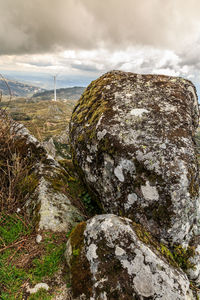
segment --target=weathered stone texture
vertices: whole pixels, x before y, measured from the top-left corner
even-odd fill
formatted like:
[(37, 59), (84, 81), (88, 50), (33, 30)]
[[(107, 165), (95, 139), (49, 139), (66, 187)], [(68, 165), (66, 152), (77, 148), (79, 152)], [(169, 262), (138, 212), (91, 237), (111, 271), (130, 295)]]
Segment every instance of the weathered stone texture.
[(13, 126), (11, 128), (14, 138), (18, 140), (19, 145), (23, 141), (24, 145), (22, 151), (24, 156), (28, 156), (33, 158), (33, 161), (31, 173), (37, 180), (37, 186), (26, 201), (25, 208), (33, 221), (38, 230), (50, 230), (59, 232), (64, 231), (68, 231), (84, 218), (77, 208), (73, 205), (63, 189), (54, 188), (54, 185), (60, 180), (63, 173), (63, 169), (59, 163), (51, 156), (47, 152), (40, 142), (34, 137), (30, 133), (23, 125), (13, 122)]
[(187, 245), (194, 233), (198, 233), (199, 205), (199, 180), (194, 137), (195, 130), (198, 125), (198, 102), (195, 88), (190, 81), (180, 78), (157, 75), (140, 75), (118, 71), (114, 71), (106, 74), (90, 84), (81, 97), (73, 113), (70, 126), (70, 141), (74, 163), (83, 179), (99, 200), (105, 212), (128, 217), (144, 225), (159, 239), (163, 239), (168, 242)]
[[(85, 226), (78, 226), (73, 232), (67, 244), (66, 257), (71, 270), (72, 278), (72, 287), (74, 282), (82, 282), (84, 288), (80, 289), (77, 283), (73, 289), (74, 295), (78, 299), (94, 299), (103, 300), (110, 299), (133, 300), (131, 299), (184, 300), (195, 299), (189, 289), (189, 282), (185, 274), (181, 271), (173, 267), (164, 259), (159, 254), (156, 249), (142, 242), (138, 237), (132, 225), (132, 221), (126, 218), (118, 217), (112, 214), (96, 216), (89, 220)], [(87, 274), (87, 281), (80, 281), (85, 278), (83, 274)], [(84, 265), (86, 268), (79, 268)]]

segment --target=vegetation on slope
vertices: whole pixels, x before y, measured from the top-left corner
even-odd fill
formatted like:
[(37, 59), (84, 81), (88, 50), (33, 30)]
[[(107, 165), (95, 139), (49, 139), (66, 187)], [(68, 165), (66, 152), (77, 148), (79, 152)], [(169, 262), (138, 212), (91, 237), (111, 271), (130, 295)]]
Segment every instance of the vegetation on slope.
[[(69, 234), (65, 232), (55, 233), (48, 231), (39, 232), (42, 237), (42, 242), (37, 242), (37, 233), (24, 209), (24, 204), (38, 183), (38, 179), (32, 175), (32, 169), (34, 162), (37, 157), (37, 153), (30, 153), (30, 157), (26, 155), (27, 147), (26, 143), (20, 143), (13, 132), (10, 128), (14, 126), (12, 122), (4, 111), (1, 111), (0, 126), (0, 174), (1, 178), (0, 195), (0, 299), (4, 300), (23, 299), (35, 300), (40, 299), (48, 300), (54, 298), (65, 290), (65, 295), (70, 294), (70, 285), (66, 267), (64, 263), (64, 255), (65, 247)], [(55, 178), (53, 184), (56, 189), (65, 188), (69, 198), (76, 202), (78, 207), (81, 199), (83, 204), (80, 208), (84, 210), (88, 217), (92, 215), (96, 212), (91, 198), (75, 174), (73, 166), (70, 160), (64, 160), (60, 162), (65, 170), (62, 178), (66, 178), (65, 182)], [(29, 288), (33, 288), (38, 282), (46, 282), (49, 286), (49, 291), (41, 290), (32, 295), (28, 292)]]
[(15, 120), (25, 125), (29, 130), (38, 140), (42, 141), (50, 138), (51, 137), (59, 136), (63, 131), (65, 131), (70, 119), (72, 111), (77, 101), (69, 100), (65, 102), (61, 101), (52, 102), (54, 101), (27, 101), (24, 99), (19, 99), (8, 102), (0, 102), (0, 108), (5, 109), (11, 116)]
[[(43, 238), (40, 243), (36, 243), (36, 234), (26, 218), (16, 213), (4, 215), (2, 212), (0, 215), (0, 295), (0, 299), (4, 300), (25, 299), (33, 300), (38, 299), (52, 299), (52, 296), (60, 293), (60, 281), (66, 286), (67, 282), (66, 275), (63, 270), (64, 262), (64, 254), (67, 237), (66, 233), (41, 232)], [(50, 288), (48, 291), (42, 290), (39, 291), (35, 294), (29, 294), (28, 290), (40, 282), (44, 282), (48, 284)]]
[[(63, 88), (57, 89), (56, 93), (57, 95), (57, 99), (62, 100), (75, 100), (79, 99), (82, 93), (84, 92), (85, 88), (86, 87), (72, 87), (70, 88)], [(48, 91), (39, 92), (35, 93), (32, 97), (32, 99), (34, 99), (36, 98), (40, 100), (52, 100), (54, 97), (54, 91), (52, 90), (46, 90)]]
[[(13, 80), (8, 79), (0, 78), (0, 89), (3, 93), (5, 95), (9, 95), (9, 90), (7, 85), (8, 83), (9, 87), (11, 91), (13, 96), (20, 96), (24, 97), (31, 96), (35, 93), (40, 92), (45, 90), (29, 84), (28, 84)], [(7, 84), (6, 83), (7, 81)]]

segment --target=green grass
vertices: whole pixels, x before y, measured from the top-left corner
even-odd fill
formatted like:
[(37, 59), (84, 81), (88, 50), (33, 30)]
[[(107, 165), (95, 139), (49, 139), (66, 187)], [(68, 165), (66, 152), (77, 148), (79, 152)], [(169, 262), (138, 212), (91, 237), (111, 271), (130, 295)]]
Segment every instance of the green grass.
[(46, 290), (42, 289), (37, 292), (37, 293), (30, 295), (28, 299), (31, 300), (42, 300), (40, 299), (44, 300), (48, 300), (52, 299), (52, 297)]
[(63, 260), (63, 256), (65, 249), (65, 244), (62, 244), (58, 246), (53, 242), (49, 242), (51, 243), (45, 245), (46, 247), (46, 254), (41, 258), (35, 259), (33, 262), (33, 270), (32, 268), (31, 272), (33, 275), (34, 280), (40, 282), (43, 278), (48, 276), (50, 278), (54, 275), (56, 271), (58, 271), (60, 264)]
[(8, 300), (15, 299), (13, 295), (18, 295), (18, 299), (21, 299), (21, 296), (17, 294), (22, 284), (28, 277), (28, 276), (25, 270), (16, 267), (10, 263), (10, 259), (13, 255), (16, 250), (10, 246), (19, 241), (23, 238), (30, 234), (32, 230), (30, 226), (26, 225), (24, 221), (19, 219), (18, 215), (8, 215), (2, 214), (0, 220), (0, 249), (6, 249), (0, 252), (0, 291), (1, 299)]
[(0, 221), (0, 246), (5, 245), (11, 244), (12, 243), (19, 239), (22, 236), (28, 235), (32, 230), (30, 226), (26, 225), (25, 225), (24, 221), (19, 218), (18, 215), (9, 215), (1, 214)]
[[(0, 217), (0, 299), (5, 300), (23, 299), (23, 283), (28, 282), (29, 286), (33, 286), (39, 282), (52, 281), (55, 274), (64, 264), (64, 254), (66, 241), (67, 239), (66, 234), (57, 234), (49, 232), (44, 232), (42, 241), (39, 245), (35, 241), (35, 235), (30, 225), (25, 223), (24, 219), (16, 214), (10, 215), (1, 214)], [(36, 246), (39, 254), (29, 262), (29, 266), (18, 267), (16, 262), (22, 260), (25, 255), (30, 255), (32, 250), (29, 245), (34, 245), (33, 249), (35, 252)], [(50, 293), (41, 289), (36, 294), (28, 296), (28, 300), (42, 299), (47, 300), (52, 299)]]
[(20, 291), (20, 288), (23, 283), (27, 278), (27, 275), (25, 270), (17, 268), (16, 267), (9, 264), (9, 260), (10, 254), (13, 252), (9, 251), (6, 251), (2, 256), (1, 254), (0, 263), (0, 291), (0, 296), (2, 300), (9, 300), (16, 299), (15, 297), (18, 295), (17, 299), (21, 299), (21, 295), (19, 295)]

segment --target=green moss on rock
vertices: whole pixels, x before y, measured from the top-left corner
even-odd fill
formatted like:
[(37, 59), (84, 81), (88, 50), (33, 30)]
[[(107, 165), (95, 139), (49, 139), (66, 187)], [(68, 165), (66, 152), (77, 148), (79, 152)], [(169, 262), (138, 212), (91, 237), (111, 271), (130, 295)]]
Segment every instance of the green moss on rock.
[(179, 267), (184, 271), (189, 270), (187, 269), (192, 269), (195, 267), (193, 263), (189, 260), (195, 255), (195, 247), (189, 246), (186, 248), (180, 245), (175, 245), (170, 249), (168, 246), (158, 242), (152, 235), (151, 233), (146, 230), (143, 226), (137, 223), (133, 222), (132, 225), (136, 234), (141, 241), (159, 252), (161, 256), (164, 256), (167, 261), (174, 267)]
[(80, 178), (87, 186), (90, 193), (100, 200), (104, 212), (127, 217), (144, 225), (153, 236), (167, 244), (189, 244), (197, 227), (196, 217), (200, 212), (197, 204), (198, 198), (199, 182), (195, 154), (195, 146), (193, 142), (193, 134), (197, 126), (199, 114), (198, 109), (198, 101), (195, 88), (191, 82), (173, 77), (157, 75), (142, 75), (117, 71), (107, 73), (91, 83), (85, 91), (74, 110), (70, 126), (70, 141), (74, 166)]
[(73, 296), (76, 297), (80, 296), (81, 294), (85, 294), (88, 300), (92, 293), (92, 287), (91, 276), (90, 267), (84, 252), (84, 231), (86, 227), (86, 222), (82, 222), (76, 226), (72, 231), (69, 237), (72, 249), (72, 255), (70, 263), (71, 264), (71, 268), (70, 272), (71, 274), (71, 284), (72, 288)]
[[(78, 126), (83, 125), (83, 130), (78, 134), (77, 138), (77, 142), (80, 143), (85, 140), (89, 141), (96, 137), (95, 129), (98, 122), (100, 118), (104, 112), (109, 110), (109, 98), (103, 96), (104, 94), (103, 92), (107, 85), (112, 81), (113, 76), (111, 73), (110, 77), (105, 75), (94, 81), (89, 85), (82, 95), (79, 101), (72, 114), (71, 122), (75, 125), (70, 128), (70, 136), (73, 136), (74, 132)], [(75, 159), (75, 156), (72, 149), (72, 158)], [(73, 149), (72, 143), (73, 144), (71, 139), (70, 144)]]

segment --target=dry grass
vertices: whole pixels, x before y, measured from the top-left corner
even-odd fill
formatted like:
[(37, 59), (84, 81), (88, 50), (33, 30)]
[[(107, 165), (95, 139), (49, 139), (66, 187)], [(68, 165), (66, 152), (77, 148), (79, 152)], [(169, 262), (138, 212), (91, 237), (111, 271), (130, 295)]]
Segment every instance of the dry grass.
[(0, 175), (1, 179), (0, 192), (0, 212), (5, 210), (11, 213), (16, 210), (16, 207), (22, 206), (28, 193), (32, 191), (30, 190), (35, 187), (36, 183), (36, 179), (30, 173), (32, 161), (27, 155), (27, 147), (25, 144), (25, 140), (21, 140), (19, 141), (16, 137), (13, 129), (17, 125), (10, 120), (8, 116), (5, 112), (1, 110), (0, 113)]

